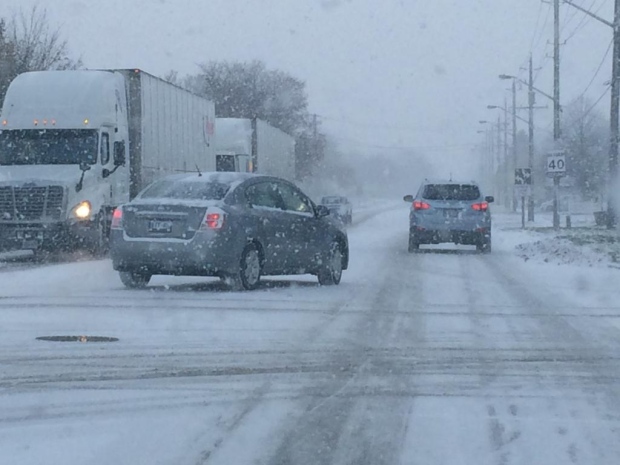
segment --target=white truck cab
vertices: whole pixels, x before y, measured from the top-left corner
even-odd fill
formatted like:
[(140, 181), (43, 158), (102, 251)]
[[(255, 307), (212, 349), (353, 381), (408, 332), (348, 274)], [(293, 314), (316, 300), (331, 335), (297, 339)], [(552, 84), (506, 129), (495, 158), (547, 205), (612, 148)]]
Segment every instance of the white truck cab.
[(83, 245), (98, 252), (105, 250), (113, 209), (127, 202), (152, 181), (173, 173), (195, 171), (212, 171), (215, 167), (214, 123), (215, 111), (213, 102), (138, 69), (120, 70), (80, 70), (29, 72), (17, 76), (9, 86), (0, 116), (0, 249), (58, 249), (65, 245), (71, 247)]
[(55, 249), (61, 242), (84, 242), (96, 249), (104, 245), (111, 206), (129, 201), (129, 169), (125, 166), (128, 133), (127, 106), (124, 80), (122, 74), (106, 71), (57, 71), (53, 72), (34, 72), (21, 74), (9, 86), (0, 117), (0, 244), (25, 249), (36, 249), (43, 246)]

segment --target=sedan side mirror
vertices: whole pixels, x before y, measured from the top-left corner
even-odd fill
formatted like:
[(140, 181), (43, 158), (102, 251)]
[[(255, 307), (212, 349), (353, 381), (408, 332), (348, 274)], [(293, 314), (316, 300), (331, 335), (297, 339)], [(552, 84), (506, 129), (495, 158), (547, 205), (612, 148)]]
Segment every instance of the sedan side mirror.
[(318, 205), (316, 209), (316, 214), (317, 218), (323, 218), (329, 215), (330, 215), (330, 211), (326, 206), (322, 205)]
[(412, 203), (414, 201), (414, 197), (411, 195), (408, 195), (404, 196), (403, 200), (408, 203)]
[(493, 203), (494, 201), (494, 197), (492, 196), (486, 196), (485, 199), (486, 202), (489, 203)]

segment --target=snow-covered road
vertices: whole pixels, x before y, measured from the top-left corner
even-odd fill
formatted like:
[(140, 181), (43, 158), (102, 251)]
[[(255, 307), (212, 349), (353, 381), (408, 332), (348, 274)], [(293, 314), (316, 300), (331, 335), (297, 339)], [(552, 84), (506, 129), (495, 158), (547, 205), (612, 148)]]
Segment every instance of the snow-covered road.
[[(467, 248), (434, 248), (418, 254), (407, 254), (407, 210), (405, 205), (382, 212), (375, 210), (350, 230), (351, 266), (339, 287), (319, 287), (313, 277), (270, 279), (257, 292), (230, 293), (215, 280), (157, 277), (146, 291), (125, 290), (107, 260), (8, 270), (0, 274), (0, 463), (29, 464), (298, 464), (478, 464), (617, 464), (620, 457), (620, 271), (524, 262), (514, 254), (514, 232), (494, 231), (494, 254), (482, 256)], [(107, 343), (45, 342), (34, 338), (55, 335), (115, 336), (120, 341)]]

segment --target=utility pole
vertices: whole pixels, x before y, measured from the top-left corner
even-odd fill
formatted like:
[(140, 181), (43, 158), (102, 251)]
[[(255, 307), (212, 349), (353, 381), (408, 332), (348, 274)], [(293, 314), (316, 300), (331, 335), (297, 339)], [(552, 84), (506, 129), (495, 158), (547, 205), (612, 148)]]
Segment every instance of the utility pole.
[(611, 192), (616, 188), (618, 169), (619, 122), (620, 98), (620, 84), (618, 80), (620, 76), (620, 0), (615, 0), (615, 4), (613, 30), (613, 48), (611, 90), (610, 131), (609, 175), (609, 184), (607, 220), (607, 226), (610, 230), (616, 226), (616, 207)]
[[(554, 113), (554, 131), (553, 131), (555, 150), (559, 150), (559, 141), (561, 136), (560, 127), (560, 45), (559, 41), (560, 35), (560, 29), (559, 25), (560, 19), (559, 15), (560, 9), (560, 0), (554, 0), (554, 89), (553, 93)], [(553, 225), (554, 229), (559, 229), (560, 223), (558, 199), (558, 195), (560, 179), (557, 175), (553, 179), (554, 187), (553, 210)]]
[[(512, 130), (513, 134), (512, 159), (513, 157), (512, 166), (512, 173), (514, 173), (517, 167), (517, 157), (518, 153), (517, 146), (517, 118), (516, 111), (517, 113), (516, 102), (516, 79), (512, 79)], [(513, 211), (517, 211), (517, 200), (515, 195), (513, 191), (512, 195), (513, 201)]]
[(528, 166), (530, 170), (530, 193), (528, 203), (528, 221), (534, 221), (534, 119), (534, 114), (535, 96), (533, 88), (533, 67), (532, 56), (530, 53), (529, 62), (529, 75), (528, 98), (529, 109), (528, 130)]
[[(494, 168), (500, 164), (502, 147), (502, 138), (501, 121), (501, 117), (498, 113), (497, 124), (497, 152), (494, 156)], [(494, 171), (495, 173), (495, 168)]]
[(620, 117), (619, 113), (620, 109), (620, 70), (620, 0), (615, 0), (614, 13), (614, 19), (613, 23), (578, 5), (569, 0), (564, 0), (564, 3), (568, 4), (590, 16), (602, 23), (613, 28), (612, 76), (611, 83), (610, 126), (610, 139), (608, 188), (607, 227), (611, 229), (615, 227), (617, 218), (616, 210), (617, 206), (614, 204), (612, 192), (616, 187), (618, 170), (619, 128)]

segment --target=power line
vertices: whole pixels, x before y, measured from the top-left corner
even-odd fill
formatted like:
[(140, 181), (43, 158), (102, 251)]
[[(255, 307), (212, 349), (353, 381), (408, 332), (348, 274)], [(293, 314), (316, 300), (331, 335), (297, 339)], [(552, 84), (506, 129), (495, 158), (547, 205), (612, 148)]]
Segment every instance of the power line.
[[(533, 78), (535, 83), (543, 69), (552, 58), (552, 56), (548, 53), (548, 49), (551, 44), (548, 40), (543, 51), (543, 56), (538, 65)], [(566, 16), (560, 29), (560, 34), (562, 34), (572, 21), (577, 15), (578, 11), (574, 11), (572, 16)], [(550, 1), (549, 5), (548, 14), (552, 11), (552, 4)], [(583, 23), (583, 17), (577, 27), (578, 28)], [(594, 0), (592, 5), (593, 7), (597, 0)], [(577, 29), (573, 30), (573, 34), (576, 33)], [(541, 40), (542, 38), (542, 30), (541, 32)], [(546, 27), (546, 21), (545, 24)]]
[(613, 44), (613, 38), (612, 38), (604, 55), (602, 59), (593, 76), (588, 84), (584, 90), (577, 98), (578, 99), (584, 96), (591, 86), (598, 75), (608, 56)]
[[(591, 16), (587, 15), (582, 15), (582, 17), (576, 28), (569, 34), (568, 34), (564, 40), (565, 43), (572, 39), (592, 18)], [(605, 4), (603, 1), (594, 12), (596, 15), (600, 11)], [(588, 10), (592, 11), (594, 7), (598, 0), (594, 0), (588, 9)]]
[(544, 36), (544, 32), (548, 22), (552, 8), (550, 2), (547, 6), (547, 9), (544, 20), (540, 29), (538, 32), (538, 38), (536, 38), (537, 29), (542, 10), (543, 4), (542, 0), (541, 0), (539, 10), (538, 17), (533, 37), (531, 43), (530, 48), (530, 52), (533, 52), (534, 48), (537, 48), (540, 44), (540, 42)]
[(609, 84), (601, 95), (588, 109), (581, 117), (584, 118), (596, 107), (609, 91), (611, 87)]

